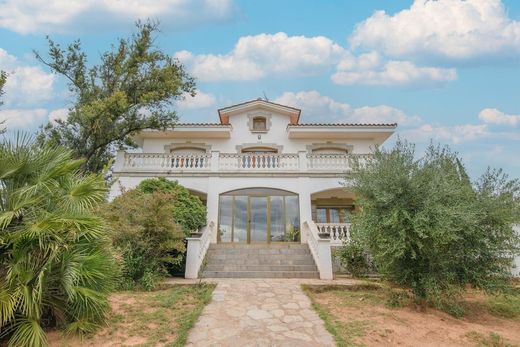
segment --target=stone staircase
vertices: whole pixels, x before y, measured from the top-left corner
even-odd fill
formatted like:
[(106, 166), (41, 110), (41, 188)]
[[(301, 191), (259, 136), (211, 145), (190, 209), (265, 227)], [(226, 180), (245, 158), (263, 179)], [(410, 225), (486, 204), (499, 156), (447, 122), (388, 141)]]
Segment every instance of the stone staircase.
[(319, 273), (316, 266), (307, 244), (291, 243), (278, 243), (276, 244), (211, 244), (207, 252), (206, 259), (206, 264), (203, 268), (202, 277), (207, 278), (319, 278)]

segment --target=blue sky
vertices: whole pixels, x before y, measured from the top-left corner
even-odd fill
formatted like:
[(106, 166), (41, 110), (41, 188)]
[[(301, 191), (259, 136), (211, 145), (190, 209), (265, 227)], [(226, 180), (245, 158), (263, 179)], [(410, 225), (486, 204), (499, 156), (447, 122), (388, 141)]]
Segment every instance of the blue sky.
[(64, 45), (80, 37), (91, 62), (97, 63), (100, 55), (119, 37), (127, 37), (134, 29), (135, 19), (159, 19), (162, 31), (157, 39), (157, 46), (181, 60), (198, 81), (199, 96), (176, 105), (182, 121), (217, 121), (216, 108), (266, 95), (270, 100), (302, 108), (303, 122), (399, 122), (399, 136), (417, 143), (420, 150), (431, 140), (448, 144), (461, 153), (472, 176), (476, 177), (488, 166), (503, 168), (514, 177), (520, 177), (520, 3), (514, 0), (492, 0), (324, 1), (156, 0), (151, 3), (146, 1), (100, 0), (69, 1), (57, 0), (0, 0), (0, 68), (10, 73), (0, 117), (6, 120), (9, 131), (22, 129), (33, 131), (49, 120), (65, 117), (70, 100), (64, 80), (51, 74), (35, 60), (31, 50), (46, 51), (46, 34)]

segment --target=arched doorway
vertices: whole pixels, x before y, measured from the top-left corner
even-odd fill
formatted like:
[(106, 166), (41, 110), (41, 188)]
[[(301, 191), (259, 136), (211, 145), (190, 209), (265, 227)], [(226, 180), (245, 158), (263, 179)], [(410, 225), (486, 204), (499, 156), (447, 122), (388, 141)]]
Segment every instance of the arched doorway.
[(220, 194), (219, 211), (218, 242), (254, 243), (261, 242), (298, 242), (300, 238), (299, 204), (298, 195), (294, 193), (278, 189), (264, 188), (248, 188)]

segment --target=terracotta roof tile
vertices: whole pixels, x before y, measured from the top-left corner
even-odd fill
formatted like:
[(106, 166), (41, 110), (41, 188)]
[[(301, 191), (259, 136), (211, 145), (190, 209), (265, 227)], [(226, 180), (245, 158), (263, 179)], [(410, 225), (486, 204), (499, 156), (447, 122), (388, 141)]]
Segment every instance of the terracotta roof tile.
[(398, 123), (302, 123), (298, 124), (290, 124), (287, 126), (296, 127), (317, 126), (329, 127), (334, 126), (339, 126), (360, 127), (367, 127), (365, 126), (374, 127), (396, 127)]

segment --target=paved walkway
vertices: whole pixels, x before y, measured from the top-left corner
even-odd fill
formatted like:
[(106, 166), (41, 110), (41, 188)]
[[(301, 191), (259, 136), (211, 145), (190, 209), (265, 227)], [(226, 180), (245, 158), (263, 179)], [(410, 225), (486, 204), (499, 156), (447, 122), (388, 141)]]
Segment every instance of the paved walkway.
[(216, 282), (217, 286), (213, 293), (213, 300), (205, 309), (188, 337), (187, 346), (194, 347), (211, 346), (236, 347), (257, 346), (289, 346), (293, 347), (318, 346), (335, 346), (333, 338), (325, 328), (323, 322), (312, 308), (310, 300), (303, 292), (300, 287), (300, 283), (313, 283), (319, 281), (291, 279), (212, 279), (211, 282)]

